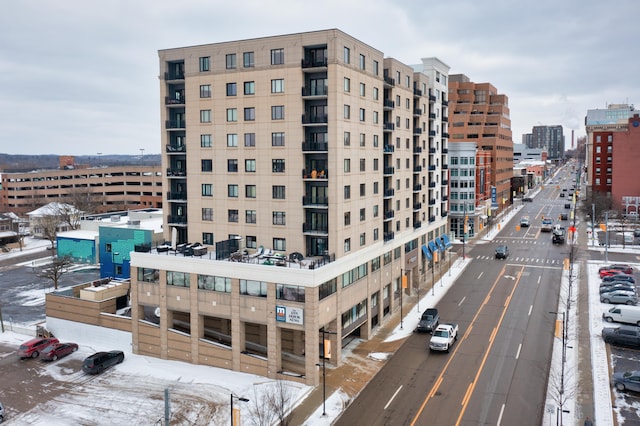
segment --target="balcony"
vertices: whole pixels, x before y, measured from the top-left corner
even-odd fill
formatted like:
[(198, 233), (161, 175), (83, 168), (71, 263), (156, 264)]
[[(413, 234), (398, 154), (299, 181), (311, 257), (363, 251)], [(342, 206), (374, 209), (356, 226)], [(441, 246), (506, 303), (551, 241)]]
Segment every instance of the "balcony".
[(172, 97), (166, 96), (165, 99), (165, 105), (183, 105), (185, 104), (185, 100), (184, 96), (181, 96), (177, 98), (176, 97)]
[(414, 89), (414, 96), (421, 97), (423, 94), (422, 90), (418, 89)]
[(185, 72), (182, 71), (178, 72), (165, 72), (164, 74), (164, 78), (166, 81), (179, 80), (184, 80), (184, 73)]
[(304, 114), (302, 117), (302, 124), (324, 124), (328, 123), (328, 115), (324, 114), (318, 115)]
[(383, 108), (387, 110), (392, 109), (395, 107), (395, 102), (392, 100), (384, 99), (383, 104)]
[(383, 125), (383, 130), (386, 131), (393, 131), (395, 128), (395, 124), (390, 122), (385, 122)]
[(436, 114), (434, 113), (429, 113), (429, 119), (435, 120), (436, 118)]
[(414, 211), (417, 211), (421, 209), (422, 207), (422, 203), (414, 203), (413, 208)]
[(394, 196), (395, 192), (396, 191), (392, 188), (390, 189), (386, 189), (383, 194), (383, 198), (389, 198)]
[(422, 147), (418, 146), (415, 146), (413, 149), (413, 153), (415, 154), (419, 154), (423, 152), (423, 151)]
[(328, 197), (319, 197), (321, 196), (309, 197), (305, 196), (304, 198), (303, 196), (303, 206), (308, 207), (316, 207), (320, 206), (324, 207), (328, 206)]
[(384, 213), (384, 220), (390, 220), (394, 218), (395, 216), (395, 214), (393, 210), (389, 210)]
[(430, 154), (435, 154), (437, 152), (436, 149), (437, 148), (431, 148), (430, 146), (429, 151)]
[(422, 109), (418, 108), (415, 108), (413, 112), (414, 116), (421, 116), (422, 114)]
[(422, 134), (422, 128), (418, 127), (415, 127), (413, 130), (413, 134), (415, 135), (419, 135)]
[(328, 93), (328, 87), (326, 86), (321, 86), (319, 87), (302, 87), (302, 97), (326, 97)]
[(430, 93), (429, 97), (429, 101), (432, 102), (436, 102), (437, 99), (435, 95), (431, 95)]
[(168, 224), (181, 225), (186, 225), (187, 223), (187, 219), (186, 215), (169, 215), (167, 219)]
[(384, 76), (384, 81), (385, 85), (391, 86), (395, 86), (395, 79), (392, 78), (387, 76)]
[(442, 164), (442, 169), (446, 169), (444, 170), (448, 169), (448, 164)]
[(418, 221), (414, 223), (413, 228), (415, 229), (419, 229), (422, 225), (421, 221)]
[(187, 199), (187, 193), (183, 191), (179, 192), (167, 192), (167, 200), (170, 201), (186, 201)]
[(448, 100), (444, 100), (443, 98), (442, 103), (443, 106), (447, 106), (449, 105), (449, 101)]
[(386, 175), (393, 175), (395, 171), (395, 168), (393, 167), (384, 167), (383, 170), (383, 174)]
[(443, 203), (445, 201), (448, 201), (449, 198), (448, 195), (442, 195), (441, 200), (442, 198)]
[(302, 170), (302, 178), (305, 179), (320, 180), (324, 180), (328, 179), (328, 171), (325, 169), (318, 170), (314, 169), (310, 169), (308, 168)]
[(166, 147), (166, 152), (169, 153), (185, 153), (186, 151), (186, 145), (181, 145), (167, 144)]
[(448, 216), (448, 212), (446, 211), (442, 211), (441, 216), (443, 218), (447, 217)]
[(448, 183), (448, 179), (443, 179), (442, 182), (442, 186), (447, 186), (449, 182)]
[(320, 235), (328, 235), (328, 226), (326, 225), (322, 225), (307, 223), (303, 223), (303, 233), (307, 234)]
[(183, 120), (167, 120), (165, 123), (165, 128), (168, 129), (184, 129), (185, 127), (185, 121)]
[(434, 198), (430, 199), (429, 198), (428, 205), (431, 206), (432, 206), (436, 204), (436, 199), (432, 199)]
[(448, 148), (442, 148), (442, 152), (443, 154), (447, 154), (448, 152)]
[(414, 166), (413, 171), (415, 173), (423, 172), (422, 171), (423, 169), (421, 165), (416, 165), (418, 166)]
[(383, 236), (384, 240), (384, 242), (386, 242), (390, 241), (394, 239), (394, 232), (385, 232)]
[(436, 166), (434, 165), (429, 165), (428, 168), (429, 171), (434, 171), (436, 170)]
[(434, 130), (430, 130), (429, 132), (429, 136), (434, 137), (436, 136), (436, 131)]
[(435, 216), (431, 216), (430, 215), (429, 220), (430, 223), (435, 222), (436, 218)]
[(302, 59), (301, 62), (301, 68), (305, 69), (312, 68), (326, 68), (328, 64), (328, 62), (327, 58), (322, 58), (324, 59)]
[(168, 168), (166, 174), (169, 177), (186, 177), (186, 169), (180, 168)]
[(448, 132), (444, 132), (443, 134), (443, 138), (449, 138), (449, 134)]
[(303, 142), (302, 145), (302, 151), (305, 152), (327, 152), (328, 150), (328, 143), (326, 142)]
[(384, 153), (393, 153), (395, 151), (395, 147), (392, 145), (384, 145), (383, 150)]
[(449, 120), (448, 121), (448, 116), (443, 116), (442, 118), (442, 122), (448, 122)]
[(436, 186), (436, 182), (432, 181), (430, 181), (428, 185), (429, 188), (435, 188)]
[(413, 191), (416, 192), (421, 191), (422, 189), (422, 184), (417, 184), (413, 186)]

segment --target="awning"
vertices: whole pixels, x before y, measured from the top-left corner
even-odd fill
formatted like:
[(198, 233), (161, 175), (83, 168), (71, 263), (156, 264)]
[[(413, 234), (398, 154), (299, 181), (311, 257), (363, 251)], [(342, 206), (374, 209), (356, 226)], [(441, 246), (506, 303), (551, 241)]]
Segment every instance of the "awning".
[(445, 248), (448, 248), (452, 246), (452, 245), (447, 235), (446, 234), (442, 234), (440, 238), (441, 238), (444, 244)]
[(436, 238), (435, 241), (440, 251), (445, 251), (445, 247), (443, 242), (442, 242), (441, 238)]
[(439, 250), (434, 241), (430, 241), (428, 244), (429, 248), (430, 249), (432, 253)]
[(422, 248), (423, 253), (425, 257), (429, 260), (432, 260), (432, 255), (427, 246), (425, 245), (423, 245)]

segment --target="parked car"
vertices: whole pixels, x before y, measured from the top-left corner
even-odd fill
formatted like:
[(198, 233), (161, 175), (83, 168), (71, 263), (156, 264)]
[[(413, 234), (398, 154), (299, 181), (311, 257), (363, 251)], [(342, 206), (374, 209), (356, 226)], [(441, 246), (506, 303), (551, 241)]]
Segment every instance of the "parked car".
[(114, 350), (116, 351), (102, 352), (98, 352), (88, 357), (84, 360), (82, 368), (85, 373), (92, 374), (98, 374), (110, 367), (123, 362), (124, 358), (124, 353), (121, 351)]
[(602, 283), (609, 282), (617, 281), (620, 282), (628, 282), (636, 284), (635, 283), (635, 278), (631, 275), (619, 273), (614, 274), (606, 276), (602, 278)]
[(638, 300), (637, 298), (637, 294), (634, 292), (622, 290), (616, 290), (609, 292), (600, 294), (600, 298), (601, 302), (606, 303), (617, 304), (636, 305)]
[(51, 361), (55, 361), (72, 353), (78, 350), (78, 345), (74, 343), (56, 343), (45, 348), (41, 353), (40, 358), (44, 360)]
[(422, 315), (417, 327), (415, 331), (422, 332), (431, 332), (438, 326), (439, 322), (439, 314), (437, 308), (428, 308)]
[(533, 198), (531, 197), (523, 197), (522, 200), (524, 202), (533, 202)]
[(620, 391), (629, 390), (640, 392), (640, 371), (632, 371), (628, 372), (622, 372), (614, 373), (612, 377), (612, 382), (616, 389)]
[(606, 293), (618, 290), (622, 290), (627, 291), (634, 292), (638, 293), (636, 291), (635, 285), (630, 283), (608, 283), (608, 285), (601, 285), (599, 291), (600, 294)]
[(509, 253), (508, 246), (506, 245), (501, 245), (495, 248), (495, 258), (498, 259), (505, 259), (508, 257)]
[(530, 221), (528, 216), (525, 216), (521, 218), (520, 225), (522, 227), (529, 227), (530, 225)]
[(54, 344), (59, 342), (57, 338), (48, 338), (38, 337), (25, 342), (21, 344), (18, 350), (18, 354), (20, 359), (31, 358), (35, 358), (39, 356), (40, 352), (50, 345)]
[(640, 328), (635, 326), (623, 325), (617, 328), (604, 327), (602, 331), (602, 336), (605, 343), (623, 346), (640, 347)]
[(614, 264), (605, 266), (599, 268), (599, 274), (601, 278), (608, 275), (612, 275), (622, 273), (630, 275), (634, 274), (633, 273), (633, 269), (630, 265), (626, 264)]

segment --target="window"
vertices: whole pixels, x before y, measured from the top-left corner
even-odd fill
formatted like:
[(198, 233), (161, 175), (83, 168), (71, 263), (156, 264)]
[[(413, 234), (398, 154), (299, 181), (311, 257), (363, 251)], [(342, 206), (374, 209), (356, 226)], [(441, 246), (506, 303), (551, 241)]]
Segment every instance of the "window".
[(229, 108), (226, 110), (227, 114), (227, 122), (237, 122), (237, 108)]
[(211, 134), (202, 134), (200, 135), (201, 147), (212, 147), (212, 139)]
[(365, 56), (362, 54), (360, 54), (359, 57), (359, 67), (361, 70), (365, 70), (366, 68)]
[(378, 135), (373, 135), (373, 147), (376, 147), (376, 149), (379, 145), (379, 140)]
[(366, 135), (364, 133), (360, 133), (360, 147), (365, 147), (366, 145)]
[(345, 173), (349, 173), (350, 171), (350, 159), (344, 159), (344, 171)]
[(345, 212), (344, 215), (344, 224), (345, 226), (349, 226), (350, 224), (350, 212)]
[(407, 75), (405, 79), (406, 80), (405, 83), (406, 87), (409, 88), (411, 87), (411, 80), (409, 75)]
[(211, 208), (202, 208), (202, 212), (201, 210), (202, 216), (202, 220), (205, 221), (213, 221), (213, 209)]
[(360, 220), (360, 221), (364, 221), (366, 218), (366, 210), (363, 208), (361, 208), (359, 212)]
[(350, 132), (346, 131), (344, 133), (344, 146), (350, 146)]
[(254, 210), (246, 210), (245, 213), (245, 219), (246, 223), (253, 224), (254, 224), (257, 222), (257, 218), (256, 211)]
[(267, 297), (267, 283), (258, 281), (240, 279), (240, 294), (243, 295), (259, 297)]
[(198, 282), (198, 289), (205, 290), (227, 293), (230, 293), (232, 285), (231, 283), (231, 279), (232, 278), (197, 274)]
[(213, 233), (207, 232), (203, 232), (202, 235), (202, 243), (206, 245), (213, 245)]
[(255, 133), (245, 133), (244, 136), (244, 146), (247, 147), (255, 147)]
[(366, 195), (366, 184), (362, 183), (361, 185), (360, 183), (360, 196), (363, 197)]
[(359, 120), (362, 122), (366, 121), (365, 120), (365, 109), (361, 108), (359, 110)]
[(239, 194), (238, 193), (238, 185), (236, 184), (229, 184), (228, 187), (228, 197), (231, 198), (238, 198)]
[(160, 274), (159, 270), (150, 268), (146, 268), (138, 267), (138, 281), (144, 282), (159, 283), (159, 274)]
[(359, 161), (359, 167), (361, 172), (365, 172), (366, 170), (366, 159), (362, 158)]
[(346, 77), (344, 79), (344, 92), (350, 92), (350, 79)]
[(285, 146), (285, 133), (283, 132), (276, 132), (272, 133), (272, 146)]
[(350, 199), (350, 187), (349, 185), (345, 185), (344, 188), (344, 199), (346, 200)]
[(277, 284), (276, 289), (276, 300), (285, 300), (305, 303), (305, 287), (301, 286), (289, 285), (281, 284)]
[(350, 252), (351, 248), (351, 243), (350, 238), (348, 238), (344, 240), (344, 252)]
[(379, 118), (378, 111), (374, 111), (373, 114), (373, 122), (374, 124), (378, 124), (379, 122)]
[(373, 218), (378, 217), (379, 211), (379, 207), (378, 205), (374, 205), (373, 208)]
[(200, 122), (203, 123), (210, 123), (211, 121), (211, 110), (200, 110)]
[(254, 107), (250, 107), (248, 108), (244, 108), (244, 120), (247, 121), (255, 121), (255, 109)]
[(272, 80), (271, 81), (271, 93), (284, 93), (284, 79), (274, 79)]
[(237, 94), (237, 83), (227, 83), (226, 86), (226, 95), (229, 96), (236, 96)]
[(228, 211), (228, 222), (232, 222), (235, 223), (239, 222), (239, 218), (238, 211), (237, 209), (231, 209), (229, 210)]
[(202, 184), (201, 187), (201, 195), (204, 196), (213, 196), (213, 185), (211, 184)]
[(254, 52), (244, 52), (243, 55), (243, 67), (246, 68), (250, 68), (254, 67)]
[(377, 87), (374, 87), (373, 90), (373, 98), (374, 100), (378, 100), (379, 98), (379, 92)]
[(286, 191), (286, 187), (282, 185), (276, 185), (272, 186), (272, 198), (275, 199), (285, 199)]
[(228, 172), (238, 172), (238, 160), (236, 159), (229, 159), (228, 161), (227, 159), (228, 167), (227, 165)]
[(344, 47), (343, 57), (343, 61), (347, 64), (350, 64), (350, 50), (348, 47)]
[(272, 172), (277, 173), (284, 173), (285, 171), (285, 160), (283, 159), (273, 159), (272, 162)]
[(378, 171), (379, 167), (379, 160), (378, 158), (374, 158), (373, 161), (373, 169), (374, 171)]
[(366, 242), (366, 233), (361, 233), (359, 237), (360, 242), (360, 246), (364, 246)]
[(256, 160), (254, 159), (246, 159), (245, 162), (245, 172), (256, 172)]
[(350, 119), (350, 106), (348, 105), (344, 105), (344, 114), (343, 114), (345, 119)]
[(230, 147), (237, 147), (238, 145), (238, 135), (236, 134), (227, 134), (227, 146)]
[(273, 238), (273, 246), (274, 250), (281, 251), (286, 251), (286, 239), (282, 238)]
[(253, 236), (246, 236), (246, 247), (249, 248), (257, 248), (257, 237)]
[(284, 64), (284, 50), (285, 49), (282, 48), (278, 49), (272, 49), (271, 52), (271, 65), (277, 65)]
[(245, 188), (245, 194), (246, 198), (256, 198), (256, 185), (246, 185)]
[(272, 215), (272, 221), (273, 225), (286, 225), (286, 212), (278, 211), (274, 211)]
[(364, 83), (360, 83), (359, 88), (360, 86), (360, 93), (359, 93), (362, 97), (366, 96), (366, 85)]
[(213, 169), (212, 164), (212, 160), (210, 159), (202, 159), (201, 162), (201, 171), (204, 172), (212, 172)]
[(167, 286), (168, 285), (186, 287), (190, 287), (190, 274), (184, 272), (166, 271)]
[(236, 67), (236, 54), (227, 54), (226, 57), (226, 69), (235, 69)]
[(255, 82), (253, 81), (247, 81), (249, 82), (244, 82), (244, 94), (247, 95), (254, 95), (255, 93)]
[(373, 62), (373, 73), (374, 75), (378, 75), (379, 73), (379, 62), (375, 60)]
[(272, 113), (272, 120), (284, 120), (284, 106), (273, 106), (271, 107)]
[(211, 86), (209, 85), (200, 85), (200, 98), (210, 98), (211, 96)]
[(210, 57), (200, 57), (199, 60), (199, 71), (201, 72), (205, 72), (210, 71)]

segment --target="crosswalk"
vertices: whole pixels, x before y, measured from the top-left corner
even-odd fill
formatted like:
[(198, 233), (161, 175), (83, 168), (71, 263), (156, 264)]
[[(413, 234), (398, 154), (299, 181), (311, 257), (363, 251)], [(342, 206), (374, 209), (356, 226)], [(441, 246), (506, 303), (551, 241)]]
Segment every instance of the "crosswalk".
[[(527, 266), (563, 266), (563, 259), (556, 259), (542, 258), (532, 257), (520, 256), (508, 255), (507, 262), (511, 264), (524, 264)], [(492, 255), (479, 255), (477, 256), (473, 256), (474, 259), (479, 260), (493, 260), (495, 257)]]

